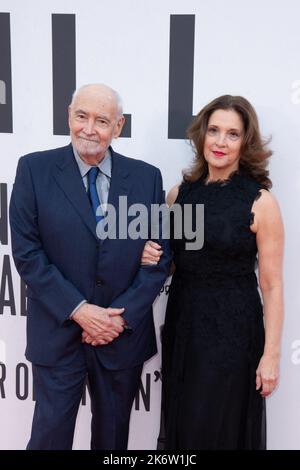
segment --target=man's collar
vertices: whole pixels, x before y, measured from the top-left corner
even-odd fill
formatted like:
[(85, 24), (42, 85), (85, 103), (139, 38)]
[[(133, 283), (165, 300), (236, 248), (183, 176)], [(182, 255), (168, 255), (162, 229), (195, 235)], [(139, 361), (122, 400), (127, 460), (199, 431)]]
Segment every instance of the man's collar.
[[(104, 159), (97, 165), (100, 171), (108, 177), (111, 178), (112, 166), (112, 162), (111, 153), (110, 149), (107, 149)], [(72, 143), (73, 151), (74, 155), (80, 171), (82, 177), (86, 176), (86, 175), (92, 166), (83, 161), (80, 157), (74, 145)]]

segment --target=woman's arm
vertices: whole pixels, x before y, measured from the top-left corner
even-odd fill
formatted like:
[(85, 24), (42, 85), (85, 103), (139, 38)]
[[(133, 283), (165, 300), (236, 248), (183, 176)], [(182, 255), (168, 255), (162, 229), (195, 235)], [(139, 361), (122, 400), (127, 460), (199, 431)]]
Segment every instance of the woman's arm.
[[(142, 255), (141, 262), (142, 265), (152, 264), (156, 264), (158, 263), (163, 252), (162, 251), (160, 245), (155, 242), (148, 240), (145, 245)], [(168, 207), (172, 206), (176, 199), (178, 194), (179, 185), (175, 185), (169, 192), (167, 196), (166, 201)], [(175, 271), (174, 263), (172, 263), (170, 275)]]
[(255, 215), (254, 223), (251, 229), (256, 232), (256, 236), (258, 251), (259, 275), (259, 282), (262, 294), (264, 307), (265, 329), (265, 342), (263, 355), (259, 363), (257, 370), (256, 386), (257, 390), (261, 388), (261, 395), (266, 396), (272, 393), (277, 384), (279, 376), (279, 367), (281, 335), (283, 319), (283, 288), (282, 271), (284, 239), (284, 231), (279, 206), (274, 196), (268, 191), (262, 190), (260, 199), (256, 200), (253, 206), (253, 211)]

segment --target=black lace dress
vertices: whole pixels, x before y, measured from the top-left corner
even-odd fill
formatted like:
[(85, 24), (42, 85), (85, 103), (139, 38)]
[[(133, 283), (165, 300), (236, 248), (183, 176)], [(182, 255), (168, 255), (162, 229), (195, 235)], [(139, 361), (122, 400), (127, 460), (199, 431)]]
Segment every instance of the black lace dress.
[(162, 335), (162, 375), (163, 379), (162, 402), (162, 421), (158, 449), (265, 449), (265, 401), (256, 389), (256, 369), (263, 352), (264, 338), (263, 312), (255, 272), (257, 254), (256, 235), (249, 229), (254, 217), (251, 211), (254, 200), (259, 197), (262, 186), (246, 174), (236, 173), (228, 180), (206, 184), (202, 179), (192, 183), (185, 182), (181, 185), (176, 202), (181, 205), (188, 204), (204, 204), (204, 247), (197, 251), (186, 251), (184, 238), (171, 240), (176, 268), (170, 289), (165, 322)]

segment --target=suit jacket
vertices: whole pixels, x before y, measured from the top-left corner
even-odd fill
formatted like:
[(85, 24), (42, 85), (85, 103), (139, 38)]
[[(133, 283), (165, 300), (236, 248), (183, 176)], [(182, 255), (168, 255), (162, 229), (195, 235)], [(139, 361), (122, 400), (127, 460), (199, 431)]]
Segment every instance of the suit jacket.
[[(146, 239), (107, 239), (102, 242), (96, 237), (96, 222), (71, 146), (30, 154), (22, 157), (19, 161), (10, 204), (10, 218), (13, 255), (18, 272), (27, 285), (27, 341), (26, 356), (28, 360), (41, 365), (60, 365), (78, 349), (81, 341), (81, 329), (77, 323), (69, 318), (72, 311), (83, 300), (104, 307), (125, 307), (124, 317), (132, 330), (124, 332), (110, 344), (97, 347), (97, 353), (103, 365), (111, 370), (136, 366), (156, 353), (156, 344), (152, 310), (152, 304), (168, 275), (171, 257), (167, 241), (158, 240), (163, 246), (164, 254), (157, 266), (140, 266), (140, 259)], [(114, 205), (118, 213), (118, 196), (128, 196), (128, 206), (135, 203), (143, 203), (150, 210), (151, 203), (162, 203), (162, 181), (160, 171), (152, 165), (117, 154), (112, 150), (112, 175), (108, 202)]]

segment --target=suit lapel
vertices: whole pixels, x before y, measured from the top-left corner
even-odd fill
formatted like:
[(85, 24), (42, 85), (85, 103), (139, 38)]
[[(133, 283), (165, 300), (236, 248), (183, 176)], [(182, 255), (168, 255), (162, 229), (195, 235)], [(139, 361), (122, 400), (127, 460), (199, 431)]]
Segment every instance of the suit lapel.
[(128, 177), (129, 173), (124, 164), (123, 158), (121, 155), (117, 154), (110, 148), (112, 156), (112, 173), (110, 189), (109, 193), (108, 202), (114, 206), (117, 211), (119, 203), (119, 196), (127, 196), (129, 192), (129, 182)]
[[(120, 155), (114, 152), (110, 146), (112, 158), (112, 173), (111, 182), (108, 199), (108, 203), (114, 207), (116, 215), (116, 224), (113, 224), (109, 229), (109, 233), (113, 235), (115, 232), (118, 239), (119, 227), (119, 196), (125, 196), (127, 197), (130, 191), (130, 182), (129, 173), (126, 167), (126, 159)], [(125, 215), (126, 215), (126, 232), (127, 230), (127, 214), (121, 214), (123, 215), (123, 220)], [(110, 238), (108, 237), (106, 240)]]
[(90, 203), (83, 184), (79, 169), (74, 156), (71, 143), (69, 146), (65, 148), (65, 154), (64, 154), (55, 168), (53, 175), (57, 183), (68, 199), (85, 224), (95, 237), (97, 238), (96, 233), (96, 222), (91, 207)]

